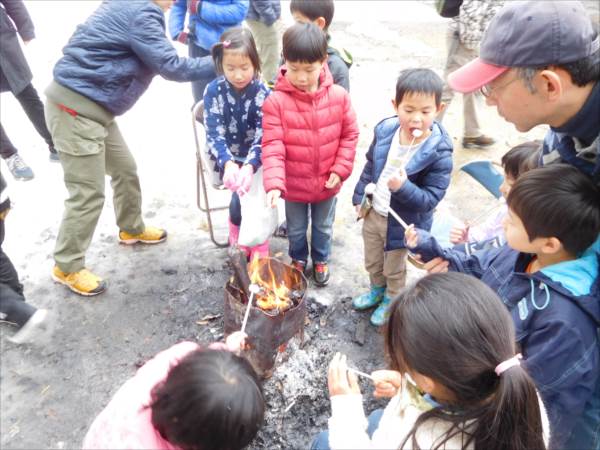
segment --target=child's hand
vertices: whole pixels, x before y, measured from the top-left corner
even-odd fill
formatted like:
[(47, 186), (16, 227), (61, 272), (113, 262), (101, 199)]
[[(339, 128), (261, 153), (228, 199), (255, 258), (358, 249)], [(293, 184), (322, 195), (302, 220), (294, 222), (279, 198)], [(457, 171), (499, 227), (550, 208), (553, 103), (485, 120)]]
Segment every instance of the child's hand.
[(328, 375), (328, 384), (330, 397), (337, 395), (360, 394), (360, 389), (355, 375), (347, 370), (347, 364), (346, 355), (343, 355), (338, 352), (334, 356), (329, 366)]
[(237, 190), (239, 186), (238, 181), (238, 176), (240, 171), (238, 165), (232, 161), (228, 161), (225, 165), (223, 179), (223, 183), (226, 188), (233, 192)]
[(247, 337), (247, 333), (240, 331), (236, 331), (231, 334), (227, 337), (225, 342), (229, 350), (239, 356), (245, 345), (245, 341)]
[(272, 190), (267, 193), (267, 205), (271, 207), (271, 208), (275, 208), (277, 207), (277, 203), (279, 199), (281, 196), (281, 191), (276, 189)]
[(238, 186), (237, 193), (240, 197), (246, 194), (249, 190), (251, 186), (253, 177), (254, 171), (253, 167), (249, 164), (243, 165), (238, 174), (237, 181)]
[(415, 229), (414, 224), (412, 224), (405, 230), (404, 237), (405, 241), (405, 245), (409, 248), (415, 248), (418, 244), (418, 235)]
[(401, 168), (389, 178), (387, 185), (390, 191), (394, 192), (400, 189), (404, 184), (407, 179), (407, 175), (405, 169)]
[(456, 244), (465, 243), (468, 241), (468, 226), (464, 225), (465, 226), (458, 226), (451, 229), (449, 237), (452, 244)]
[(400, 372), (389, 370), (379, 370), (371, 373), (371, 375), (374, 379), (375, 387), (374, 396), (380, 398), (390, 398), (396, 395), (396, 394), (401, 387), (402, 379)]
[(329, 178), (325, 184), (325, 188), (330, 189), (334, 189), (341, 181), (341, 180), (340, 176), (332, 172), (329, 177)]

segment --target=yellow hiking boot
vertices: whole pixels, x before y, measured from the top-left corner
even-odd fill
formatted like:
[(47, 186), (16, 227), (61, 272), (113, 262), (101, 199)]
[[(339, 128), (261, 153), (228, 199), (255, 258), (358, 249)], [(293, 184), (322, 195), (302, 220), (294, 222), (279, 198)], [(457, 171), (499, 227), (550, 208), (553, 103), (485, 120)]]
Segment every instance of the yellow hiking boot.
[(56, 282), (66, 286), (75, 293), (85, 296), (94, 296), (100, 294), (106, 290), (106, 282), (85, 268), (77, 272), (67, 273), (62, 272), (57, 266), (54, 266), (52, 273), (52, 279)]
[(167, 237), (167, 232), (163, 229), (155, 227), (146, 227), (142, 233), (134, 235), (128, 233), (124, 231), (119, 231), (119, 242), (128, 245), (132, 245), (138, 243), (151, 244), (155, 244), (160, 243), (165, 241)]

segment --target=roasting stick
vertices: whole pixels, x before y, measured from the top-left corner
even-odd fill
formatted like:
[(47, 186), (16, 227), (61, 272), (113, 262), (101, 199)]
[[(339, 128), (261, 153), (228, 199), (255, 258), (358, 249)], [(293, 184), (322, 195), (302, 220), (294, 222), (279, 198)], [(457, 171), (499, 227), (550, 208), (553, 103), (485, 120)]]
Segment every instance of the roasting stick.
[(405, 155), (402, 161), (402, 167), (405, 167), (409, 160), (412, 156), (411, 152), (413, 149), (414, 144), (416, 139), (422, 136), (423, 134), (422, 130), (414, 129), (411, 134), (412, 134), (413, 138)]
[(248, 302), (248, 303), (244, 316), (241, 328), (241, 332), (245, 332), (245, 330), (247, 323), (249, 315), (255, 293), (258, 293), (260, 289), (258, 285), (254, 283), (253, 283), (249, 285), (250, 296)]
[(375, 382), (376, 380), (370, 375), (364, 372), (348, 367), (347, 370), (356, 374), (357, 375), (367, 378)]
[(406, 230), (409, 226), (391, 207), (388, 207), (388, 213), (391, 214), (394, 219)]

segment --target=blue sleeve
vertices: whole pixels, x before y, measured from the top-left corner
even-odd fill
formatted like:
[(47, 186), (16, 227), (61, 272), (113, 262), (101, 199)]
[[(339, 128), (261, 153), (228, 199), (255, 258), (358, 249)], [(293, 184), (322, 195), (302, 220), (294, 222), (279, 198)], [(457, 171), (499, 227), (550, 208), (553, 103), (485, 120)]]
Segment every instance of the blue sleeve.
[(254, 0), (252, 3), (260, 18), (264, 20), (264, 21), (267, 26), (271, 26), (280, 16), (280, 12), (276, 11), (273, 4), (273, 0)]
[(269, 89), (261, 82), (260, 82), (258, 91), (251, 107), (255, 108), (255, 113), (247, 116), (254, 118), (253, 123), (248, 124), (249, 128), (254, 129), (254, 138), (245, 160), (245, 164), (251, 164), (254, 168), (255, 172), (260, 167), (261, 163), (261, 146), (263, 134), (262, 123), (262, 118), (263, 116), (262, 109), (264, 102), (269, 94)]
[(205, 22), (216, 24), (226, 24), (236, 25), (240, 23), (245, 19), (249, 6), (248, 0), (237, 0), (229, 4), (218, 3), (214, 3), (205, 0), (201, 3), (199, 15)]
[(447, 156), (443, 156), (433, 163), (422, 178), (419, 187), (408, 178), (399, 190), (390, 193), (395, 201), (405, 209), (411, 209), (416, 212), (427, 212), (432, 211), (443, 198), (450, 183), (452, 167), (452, 159), (449, 152)]
[(598, 377), (598, 339), (587, 345), (583, 333), (595, 334), (596, 330), (588, 330), (579, 316), (576, 320), (569, 320), (568, 313), (550, 320), (545, 319), (541, 327), (530, 326), (533, 331), (521, 342), (526, 366), (540, 393), (547, 411), (551, 429), (550, 448), (564, 448), (576, 422), (580, 419), (587, 401), (592, 397)]
[(132, 25), (130, 40), (132, 50), (153, 73), (159, 74), (168, 80), (177, 81), (187, 81), (210, 77), (215, 75), (213, 62), (210, 56), (199, 58), (186, 58), (180, 57), (165, 35), (164, 15), (152, 7), (138, 14)]
[[(218, 80), (213, 80), (207, 87), (204, 94), (204, 115), (206, 134), (207, 145), (212, 156), (217, 160), (218, 165), (222, 170), (228, 161), (233, 160), (233, 157), (228, 147), (226, 137), (226, 126), (223, 113), (222, 105), (219, 104), (220, 97), (218, 91)], [(220, 101), (224, 102), (223, 97)]]
[(169, 34), (172, 40), (176, 40), (179, 34), (184, 30), (185, 20), (187, 12), (187, 0), (176, 0), (176, 1), (171, 8), (170, 12), (169, 21)]
[(366, 155), (366, 162), (355, 188), (352, 199), (352, 204), (357, 205), (361, 203), (364, 194), (365, 188), (368, 184), (372, 182), (373, 164), (373, 155), (376, 142), (376, 137), (374, 136), (372, 143), (371, 143)]

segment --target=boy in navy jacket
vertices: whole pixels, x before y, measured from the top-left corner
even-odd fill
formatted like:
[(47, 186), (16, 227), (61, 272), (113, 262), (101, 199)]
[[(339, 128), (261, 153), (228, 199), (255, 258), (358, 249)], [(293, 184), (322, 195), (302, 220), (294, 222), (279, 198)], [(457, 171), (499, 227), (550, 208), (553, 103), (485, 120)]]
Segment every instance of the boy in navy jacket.
[[(600, 280), (599, 276), (600, 242), (600, 191), (587, 177), (572, 166), (560, 164), (536, 169), (526, 173), (516, 182), (507, 199), (509, 212), (504, 224), (507, 244), (500, 248), (485, 250), (469, 256), (454, 250), (441, 248), (433, 238), (423, 231), (410, 228), (406, 233), (406, 245), (428, 262), (426, 269), (440, 272), (447, 265), (450, 270), (468, 273), (482, 280), (498, 293), (512, 314), (518, 340), (529, 372), (535, 381), (546, 407), (551, 425), (551, 448), (596, 448), (597, 432), (593, 430), (600, 421), (600, 399), (598, 387), (600, 352), (598, 345), (598, 328), (600, 324)], [(571, 434), (578, 434), (576, 447), (569, 441)], [(582, 443), (584, 434), (588, 440)]]

